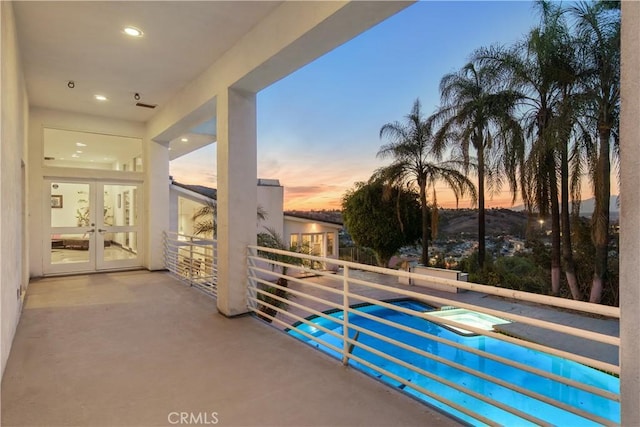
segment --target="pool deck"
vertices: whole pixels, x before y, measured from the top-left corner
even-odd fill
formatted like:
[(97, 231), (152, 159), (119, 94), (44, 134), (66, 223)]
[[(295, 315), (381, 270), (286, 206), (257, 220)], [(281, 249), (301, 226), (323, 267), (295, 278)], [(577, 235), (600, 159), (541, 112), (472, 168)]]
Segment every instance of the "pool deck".
[[(562, 325), (571, 326), (596, 332), (611, 336), (619, 337), (619, 319), (609, 319), (594, 315), (587, 315), (567, 310), (554, 308), (538, 304), (515, 301), (476, 292), (451, 293), (422, 287), (399, 284), (397, 277), (359, 270), (350, 270), (349, 277), (423, 294), (427, 300), (431, 296), (452, 300), (452, 306), (456, 302), (462, 302), (505, 312), (544, 320)], [(551, 347), (617, 365), (619, 358), (618, 346), (596, 343), (592, 341), (534, 326), (514, 322), (509, 324), (499, 325), (499, 329), (511, 335)], [(330, 289), (342, 289), (342, 271), (331, 277), (318, 276), (306, 279), (323, 287), (319, 289), (291, 281), (289, 288), (302, 291), (342, 305), (342, 297), (330, 292)], [(369, 288), (356, 284), (350, 284), (350, 290), (354, 293), (378, 300), (403, 297), (397, 293)], [(300, 303), (306, 304), (319, 311), (323, 311), (331, 307), (319, 303), (300, 298)], [(306, 317), (310, 314), (292, 306), (289, 310), (301, 317)], [(359, 303), (354, 301), (349, 304)]]
[(213, 411), (220, 426), (458, 426), (458, 422), (351, 368), (344, 367), (337, 361), (251, 316), (229, 319), (219, 314), (212, 299), (174, 279), (168, 273), (139, 271), (42, 279), (31, 283), (3, 378), (1, 394), (1, 425), (6, 426), (150, 426), (175, 425), (178, 411), (200, 416), (200, 425), (213, 425)]

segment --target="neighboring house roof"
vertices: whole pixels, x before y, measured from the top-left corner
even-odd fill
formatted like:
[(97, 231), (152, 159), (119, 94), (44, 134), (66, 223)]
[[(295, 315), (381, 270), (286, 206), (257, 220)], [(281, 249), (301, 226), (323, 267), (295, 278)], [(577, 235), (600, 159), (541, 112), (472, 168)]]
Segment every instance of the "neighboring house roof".
[(344, 223), (337, 221), (317, 218), (312, 215), (305, 214), (297, 212), (296, 213), (286, 212), (284, 214), (285, 219), (288, 218), (299, 219), (307, 221), (311, 221), (315, 222), (322, 223), (329, 225), (338, 226), (342, 227)]
[[(284, 218), (306, 222), (315, 222), (324, 224), (331, 227), (340, 228), (344, 226), (342, 222), (329, 219), (315, 217), (314, 215), (297, 212), (284, 212)], [(200, 185), (193, 185), (183, 184), (176, 181), (172, 180), (170, 184), (213, 200), (217, 200), (217, 191), (216, 189)], [(277, 180), (268, 180), (260, 179), (257, 185), (270, 186), (280, 186), (279, 181)]]
[(183, 188), (191, 191), (213, 200), (217, 200), (217, 190), (213, 188), (208, 187), (199, 185), (191, 185), (179, 183), (175, 181), (172, 181), (171, 184), (181, 188)]

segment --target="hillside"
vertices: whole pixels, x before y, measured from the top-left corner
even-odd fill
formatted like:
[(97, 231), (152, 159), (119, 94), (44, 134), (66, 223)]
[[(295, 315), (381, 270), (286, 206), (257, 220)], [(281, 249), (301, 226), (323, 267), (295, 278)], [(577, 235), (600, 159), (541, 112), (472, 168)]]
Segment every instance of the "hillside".
[[(439, 223), (438, 238), (458, 236), (462, 233), (472, 236), (477, 236), (478, 220), (478, 211), (474, 209), (441, 209), (439, 212)], [(527, 223), (527, 214), (523, 212), (519, 212), (507, 209), (487, 209), (485, 215), (487, 236), (507, 234), (521, 236), (525, 235)]]
[[(595, 206), (595, 198), (592, 197), (581, 201), (580, 212), (580, 216), (590, 218), (594, 212)], [(610, 211), (610, 217), (612, 221), (618, 220), (619, 215), (619, 209), (620, 211), (619, 201), (620, 195), (611, 195), (609, 207)], [(512, 210), (517, 211), (524, 211), (525, 208), (524, 205), (518, 205), (511, 208)]]

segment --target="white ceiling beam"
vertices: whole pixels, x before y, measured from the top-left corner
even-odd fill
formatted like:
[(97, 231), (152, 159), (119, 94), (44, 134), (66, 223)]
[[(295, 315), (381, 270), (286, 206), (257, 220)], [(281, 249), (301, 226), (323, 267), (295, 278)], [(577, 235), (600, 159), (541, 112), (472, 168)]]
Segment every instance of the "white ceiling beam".
[(148, 123), (148, 137), (157, 141), (168, 142), (201, 122), (215, 115), (215, 95), (229, 86), (256, 92), (282, 78), (390, 16), (410, 5), (413, 1), (380, 1), (326, 2), (309, 2), (284, 2), (249, 32), (232, 48), (198, 77), (188, 84), (166, 104)]

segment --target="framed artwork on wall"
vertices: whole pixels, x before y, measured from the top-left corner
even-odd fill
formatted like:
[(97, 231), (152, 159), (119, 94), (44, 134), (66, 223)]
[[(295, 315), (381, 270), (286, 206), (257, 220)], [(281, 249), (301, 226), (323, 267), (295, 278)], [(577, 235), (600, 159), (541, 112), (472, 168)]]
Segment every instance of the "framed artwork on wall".
[(63, 208), (63, 196), (61, 195), (51, 195), (51, 208)]

